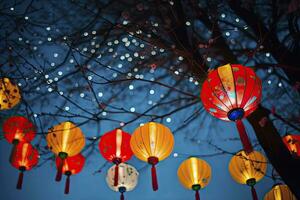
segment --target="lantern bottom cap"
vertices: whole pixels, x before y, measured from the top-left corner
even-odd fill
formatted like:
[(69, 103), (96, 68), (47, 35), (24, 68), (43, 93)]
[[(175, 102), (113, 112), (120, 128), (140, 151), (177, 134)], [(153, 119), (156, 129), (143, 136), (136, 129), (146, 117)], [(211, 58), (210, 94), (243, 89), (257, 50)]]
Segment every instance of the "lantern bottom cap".
[(228, 119), (232, 121), (241, 120), (244, 116), (245, 112), (243, 108), (235, 108), (231, 110), (230, 110), (227, 115)]
[(255, 178), (251, 178), (247, 180), (246, 183), (248, 186), (254, 186), (256, 183), (256, 179)]
[(152, 156), (148, 158), (148, 163), (154, 165), (156, 165), (159, 161), (159, 159), (157, 157), (153, 156)]
[(122, 193), (126, 192), (126, 187), (122, 186), (118, 188), (119, 192)]
[(195, 184), (193, 185), (192, 186), (192, 190), (197, 191), (201, 189), (201, 185), (199, 184)]
[(64, 159), (68, 157), (68, 154), (65, 152), (59, 152), (58, 156), (62, 159)]

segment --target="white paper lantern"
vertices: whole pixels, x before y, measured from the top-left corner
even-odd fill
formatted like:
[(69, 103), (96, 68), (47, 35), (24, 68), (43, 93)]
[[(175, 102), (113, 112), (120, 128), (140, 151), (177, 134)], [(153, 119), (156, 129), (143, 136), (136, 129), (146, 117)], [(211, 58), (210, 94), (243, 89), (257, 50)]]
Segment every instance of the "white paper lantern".
[(119, 172), (118, 177), (118, 185), (116, 186), (114, 186), (115, 166), (115, 165), (110, 168), (109, 169), (107, 173), (106, 180), (107, 184), (113, 191), (120, 192), (121, 194), (121, 199), (123, 200), (124, 198), (123, 192), (124, 194), (124, 192), (133, 190), (136, 186), (138, 182), (138, 178), (139, 174), (137, 170), (132, 166), (128, 164), (122, 163), (120, 163), (118, 168)]

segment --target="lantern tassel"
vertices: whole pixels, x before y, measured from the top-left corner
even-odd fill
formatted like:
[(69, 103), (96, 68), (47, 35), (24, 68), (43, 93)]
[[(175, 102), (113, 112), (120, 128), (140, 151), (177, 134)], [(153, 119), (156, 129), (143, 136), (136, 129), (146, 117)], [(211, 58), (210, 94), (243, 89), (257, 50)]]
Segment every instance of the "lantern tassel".
[(24, 174), (24, 173), (25, 172), (21, 171), (20, 170), (18, 180), (16, 188), (20, 190), (22, 189), (23, 180)]
[(251, 186), (251, 191), (253, 199), (254, 200), (258, 200), (258, 197), (255, 189), (254, 186)]
[(118, 174), (119, 170), (119, 166), (118, 165), (120, 164), (116, 164), (115, 168), (114, 181), (114, 186), (118, 186), (118, 176), (119, 172)]
[(196, 190), (195, 193), (195, 200), (200, 200), (200, 197), (199, 190)]
[(12, 164), (13, 162), (16, 149), (16, 146), (18, 146), (14, 144), (11, 150), (10, 156), (9, 159)]
[(64, 161), (62, 158), (62, 160), (59, 164), (57, 171), (56, 178), (54, 179), (58, 182), (61, 181), (62, 177), (62, 170)]
[(246, 153), (249, 153), (253, 151), (253, 148), (246, 132), (245, 127), (242, 121), (241, 120), (237, 120), (236, 123), (237, 128), (239, 133), (240, 139), (242, 143), (244, 149)]
[(125, 200), (124, 193), (122, 191), (120, 198), (120, 200)]
[(65, 185), (65, 189), (64, 193), (67, 194), (69, 194), (70, 188), (70, 175), (67, 175), (67, 177)]
[(157, 178), (156, 169), (155, 165), (152, 165), (151, 171), (152, 179), (152, 185), (153, 191), (157, 191), (158, 189), (158, 185)]

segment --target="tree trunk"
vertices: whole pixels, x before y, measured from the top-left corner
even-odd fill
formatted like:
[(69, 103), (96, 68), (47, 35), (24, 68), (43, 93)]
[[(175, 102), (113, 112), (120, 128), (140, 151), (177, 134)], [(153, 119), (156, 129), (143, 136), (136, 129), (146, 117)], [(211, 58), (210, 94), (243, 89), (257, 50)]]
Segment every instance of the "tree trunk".
[(264, 150), (267, 156), (269, 161), (273, 166), (279, 174), (283, 180), (298, 199), (300, 199), (300, 191), (299, 187), (300, 175), (300, 159), (294, 158), (288, 150), (284, 144), (281, 137), (272, 123), (269, 118), (270, 111), (260, 105), (250, 116), (246, 117), (254, 129), (258, 140), (260, 144)]

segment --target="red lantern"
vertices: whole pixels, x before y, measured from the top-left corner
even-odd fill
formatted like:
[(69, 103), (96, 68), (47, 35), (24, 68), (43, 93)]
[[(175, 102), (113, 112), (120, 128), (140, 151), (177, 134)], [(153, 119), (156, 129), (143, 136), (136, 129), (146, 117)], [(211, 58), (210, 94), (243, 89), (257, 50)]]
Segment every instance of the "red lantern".
[(30, 142), (34, 139), (36, 130), (35, 131), (35, 126), (33, 125), (31, 121), (30, 122), (27, 118), (20, 116), (15, 116), (8, 118), (3, 124), (3, 130), (5, 139), (10, 143), (15, 144), (19, 143), (20, 142), (26, 142), (26, 143)]
[(85, 163), (85, 157), (81, 154), (77, 154), (77, 155), (70, 157), (65, 158), (67, 159), (62, 159), (59, 157), (56, 158), (56, 166), (58, 170), (59, 166), (63, 166), (62, 171), (67, 177), (65, 187), (65, 194), (69, 194), (70, 182), (70, 176), (78, 173), (82, 170)]
[(292, 155), (294, 155), (294, 156), (299, 158), (300, 156), (300, 135), (287, 135), (283, 137), (283, 141), (287, 148), (288, 148)]
[(18, 143), (13, 150), (12, 155), (10, 161), (12, 166), (19, 170), (20, 170), (17, 186), (17, 189), (22, 189), (22, 184), (23, 180), (24, 172), (32, 169), (38, 163), (39, 155), (38, 151), (29, 143)]
[(262, 86), (261, 81), (259, 78), (251, 68), (235, 64), (227, 64), (216, 69), (209, 73), (208, 77), (203, 84), (201, 94), (201, 98), (204, 108), (212, 115), (217, 118), (227, 121), (235, 121), (237, 126), (240, 137), (243, 144), (244, 150), (248, 153), (252, 151), (252, 146), (246, 133), (245, 128), (242, 122), (242, 119), (252, 113), (258, 106), (260, 102), (262, 94)]
[(101, 137), (101, 139), (99, 143), (99, 148), (100, 152), (104, 158), (110, 162), (113, 162), (116, 166), (115, 170), (114, 185), (117, 186), (118, 184), (118, 165), (123, 162), (127, 161), (132, 157), (133, 153), (130, 146), (130, 140), (131, 136), (130, 134), (125, 132), (120, 129), (116, 129), (105, 134)]

